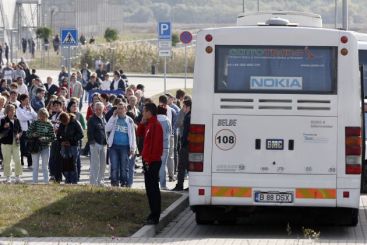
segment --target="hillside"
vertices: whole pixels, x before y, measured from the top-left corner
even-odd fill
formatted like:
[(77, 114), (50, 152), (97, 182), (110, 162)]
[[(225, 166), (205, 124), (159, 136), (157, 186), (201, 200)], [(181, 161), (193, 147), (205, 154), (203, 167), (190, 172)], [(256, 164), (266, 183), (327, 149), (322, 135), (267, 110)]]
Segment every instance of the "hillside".
[[(177, 23), (198, 24), (209, 23), (218, 24), (235, 23), (236, 17), (242, 10), (242, 0), (150, 0), (123, 0), (124, 9), (124, 20), (131, 23), (144, 23), (161, 20), (171, 20)], [(325, 24), (333, 24), (335, 21), (335, 0), (260, 0), (260, 11), (271, 10), (290, 10), (310, 12), (321, 14)], [(364, 14), (367, 10), (367, 4), (366, 0), (350, 0), (350, 26), (355, 29), (365, 29), (365, 23), (367, 23), (367, 16)], [(245, 0), (245, 10), (250, 12), (257, 11), (257, 0)], [(341, 23), (341, 10), (342, 0), (338, 0), (339, 9), (338, 12), (338, 22)], [(109, 0), (112, 2), (121, 4), (121, 0)]]

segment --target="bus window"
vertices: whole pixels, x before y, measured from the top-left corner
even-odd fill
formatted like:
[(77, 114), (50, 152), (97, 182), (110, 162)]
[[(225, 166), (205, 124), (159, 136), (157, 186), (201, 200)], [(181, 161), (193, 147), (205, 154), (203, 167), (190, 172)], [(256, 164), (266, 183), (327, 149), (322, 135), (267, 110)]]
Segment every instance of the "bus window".
[(363, 71), (363, 82), (364, 94), (364, 98), (367, 98), (367, 50), (360, 50), (359, 53), (359, 63), (362, 67)]
[(216, 48), (215, 68), (215, 93), (271, 93), (326, 94), (336, 94), (336, 83), (337, 47), (314, 47), (294, 46), (290, 47), (280, 46), (237, 46), (217, 45)]

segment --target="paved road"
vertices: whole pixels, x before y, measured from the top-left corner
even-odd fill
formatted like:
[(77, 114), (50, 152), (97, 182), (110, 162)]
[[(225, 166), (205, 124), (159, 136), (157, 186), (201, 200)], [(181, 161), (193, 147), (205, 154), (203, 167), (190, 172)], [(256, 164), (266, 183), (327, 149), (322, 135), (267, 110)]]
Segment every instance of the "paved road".
[[(134, 75), (129, 77), (129, 73), (127, 75), (129, 79), (129, 84), (137, 84), (142, 83), (145, 87), (145, 95), (148, 97), (157, 94), (164, 92), (164, 79), (161, 77), (156, 77), (152, 76), (150, 77)], [(172, 89), (184, 88), (184, 78), (167, 78), (167, 90)], [(55, 82), (57, 79), (59, 72), (60, 71), (50, 70), (38, 70), (37, 73), (45, 83), (47, 76), (51, 76)], [(193, 84), (193, 79), (187, 79), (187, 88), (192, 88)]]
[[(284, 215), (289, 217), (288, 213), (281, 213), (267, 214), (267, 218), (260, 214), (257, 216), (257, 220), (250, 222), (243, 221), (236, 225), (196, 225), (194, 213), (189, 208), (173, 221), (159, 234), (155, 237), (160, 238), (196, 239), (255, 239), (266, 239), (268, 240), (275, 239), (280, 241), (285, 240), (293, 240), (294, 242), (305, 237), (301, 225), (290, 225), (287, 230), (287, 225), (274, 222), (277, 218), (284, 218)], [(357, 242), (363, 244), (367, 243), (367, 196), (362, 196), (360, 204), (359, 223), (356, 227), (323, 226), (317, 227), (304, 226), (313, 230), (320, 233), (319, 240), (322, 244), (337, 240), (352, 243)], [(283, 241), (277, 244), (284, 244)], [(274, 224), (269, 225), (270, 222)]]

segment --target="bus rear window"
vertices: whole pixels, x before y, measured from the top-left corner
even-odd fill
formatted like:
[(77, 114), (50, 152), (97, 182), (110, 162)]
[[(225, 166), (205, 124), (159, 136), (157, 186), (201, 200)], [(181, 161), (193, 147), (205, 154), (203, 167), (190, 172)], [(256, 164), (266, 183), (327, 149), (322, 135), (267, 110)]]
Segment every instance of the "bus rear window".
[(337, 47), (290, 46), (235, 46), (217, 45), (215, 49), (215, 93), (288, 93), (311, 94), (336, 94), (336, 87)]

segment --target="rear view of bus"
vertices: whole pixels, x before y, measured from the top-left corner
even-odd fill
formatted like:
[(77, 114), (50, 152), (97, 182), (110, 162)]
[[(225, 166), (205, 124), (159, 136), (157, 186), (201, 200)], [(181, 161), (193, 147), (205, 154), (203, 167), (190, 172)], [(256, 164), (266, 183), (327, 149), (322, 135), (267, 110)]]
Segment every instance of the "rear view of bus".
[(313, 15), (305, 15), (298, 24), (275, 18), (263, 24), (201, 30), (197, 37), (197, 45), (193, 94), (193, 102), (189, 151), (190, 189), (190, 205), (196, 214), (196, 219), (199, 224), (209, 223), (231, 211), (236, 212), (241, 208), (265, 206), (290, 207), (321, 207), (336, 213), (343, 225), (356, 225), (358, 221), (358, 212), (360, 192), (361, 157), (361, 98), (360, 77), (358, 63), (358, 40), (352, 32), (321, 28), (318, 23), (313, 26), (305, 20), (317, 17)]

